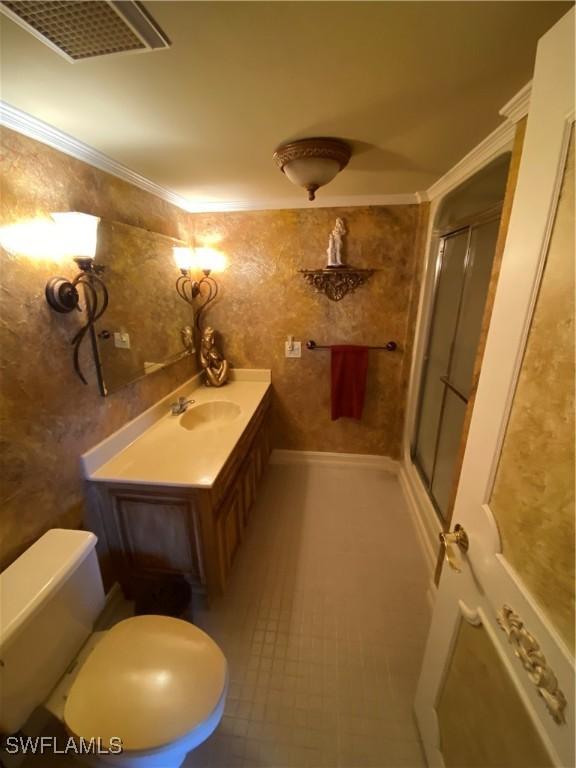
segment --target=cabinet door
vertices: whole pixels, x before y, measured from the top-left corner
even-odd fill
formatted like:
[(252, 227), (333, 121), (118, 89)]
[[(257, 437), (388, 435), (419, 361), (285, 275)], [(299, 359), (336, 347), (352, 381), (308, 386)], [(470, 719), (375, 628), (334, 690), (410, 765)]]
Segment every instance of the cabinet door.
[(246, 460), (242, 474), (242, 491), (243, 495), (242, 524), (243, 528), (247, 527), (250, 517), (250, 512), (254, 502), (256, 491), (256, 472), (257, 450), (252, 450)]
[(218, 524), (218, 532), (220, 555), (224, 578), (225, 582), (241, 541), (241, 529), (243, 514), (243, 496), (241, 484), (237, 484), (232, 491), (227, 500), (221, 508)]
[(269, 442), (267, 424), (264, 422), (254, 440), (240, 474), (243, 491), (243, 506), (242, 523), (244, 528), (248, 525), (251, 511), (256, 497), (258, 484), (268, 460), (269, 452)]
[(263, 424), (257, 440), (254, 453), (255, 453), (255, 481), (258, 483), (262, 475), (267, 464), (270, 453), (270, 443), (269, 426), (266, 420)]
[(224, 524), (224, 537), (225, 543), (226, 561), (228, 568), (230, 568), (240, 544), (239, 506), (239, 495), (238, 495), (233, 506), (229, 508), (226, 514)]
[(188, 499), (120, 494), (114, 496), (114, 507), (117, 530), (119, 535), (124, 565), (132, 573), (148, 573), (153, 572), (186, 574), (195, 582), (200, 583), (204, 582), (197, 529), (195, 508)]

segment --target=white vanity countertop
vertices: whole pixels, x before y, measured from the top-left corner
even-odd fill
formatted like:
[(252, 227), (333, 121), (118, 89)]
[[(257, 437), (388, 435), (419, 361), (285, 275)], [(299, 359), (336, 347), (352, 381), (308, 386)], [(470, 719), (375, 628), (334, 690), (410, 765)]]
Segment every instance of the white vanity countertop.
[[(211, 488), (214, 482), (271, 385), (271, 373), (267, 370), (233, 369), (230, 382), (220, 388), (203, 387), (198, 375), (103, 441), (82, 456), (83, 473), (87, 479), (95, 481), (197, 488)], [(229, 409), (239, 408), (239, 413), (230, 420), (221, 420), (213, 422), (200, 420), (187, 430), (179, 422), (185, 418), (195, 420), (194, 409), (217, 401), (229, 403)], [(183, 415), (171, 415), (169, 405), (180, 396), (196, 400)], [(205, 413), (213, 406), (208, 406), (197, 413)]]

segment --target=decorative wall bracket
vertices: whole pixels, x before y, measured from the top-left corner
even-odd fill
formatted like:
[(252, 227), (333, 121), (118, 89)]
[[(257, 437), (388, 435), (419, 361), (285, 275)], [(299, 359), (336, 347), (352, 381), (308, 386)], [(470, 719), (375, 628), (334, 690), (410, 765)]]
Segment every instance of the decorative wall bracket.
[(346, 295), (353, 292), (359, 287), (363, 285), (374, 273), (375, 269), (359, 269), (346, 266), (340, 267), (328, 267), (323, 269), (307, 270), (299, 270), (307, 282), (319, 293), (324, 293), (330, 299), (334, 301), (339, 301)]
[(566, 722), (564, 711), (567, 705), (567, 700), (558, 685), (557, 677), (548, 665), (545, 657), (540, 648), (538, 641), (526, 630), (523, 620), (508, 606), (504, 605), (502, 610), (498, 612), (497, 619), (498, 623), (507, 636), (510, 643), (513, 647), (515, 655), (519, 660), (537, 689), (554, 721), (558, 724), (562, 724)]

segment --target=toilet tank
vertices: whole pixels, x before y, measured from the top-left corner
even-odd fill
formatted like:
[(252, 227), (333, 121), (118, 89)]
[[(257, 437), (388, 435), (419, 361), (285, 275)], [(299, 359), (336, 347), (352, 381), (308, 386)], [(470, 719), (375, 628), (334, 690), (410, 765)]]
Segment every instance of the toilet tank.
[(86, 531), (54, 529), (47, 532), (0, 575), (0, 734), (10, 734), (20, 729), (37, 706), (43, 702), (73, 660), (76, 654), (93, 630), (93, 626), (105, 603), (105, 595), (95, 550), (96, 536)]

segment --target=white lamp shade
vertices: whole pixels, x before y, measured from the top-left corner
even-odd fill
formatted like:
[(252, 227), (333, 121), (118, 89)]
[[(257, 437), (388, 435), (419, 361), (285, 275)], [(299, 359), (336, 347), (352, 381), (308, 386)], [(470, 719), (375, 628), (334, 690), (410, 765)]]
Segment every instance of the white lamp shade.
[(63, 256), (70, 257), (94, 258), (96, 254), (97, 242), (97, 233), (100, 217), (78, 212), (61, 212), (50, 214), (56, 225), (57, 230), (56, 235), (58, 246)]
[(306, 188), (310, 186), (319, 187), (323, 186), (330, 182), (339, 172), (341, 165), (337, 160), (328, 158), (316, 157), (307, 157), (292, 160), (284, 165), (283, 170), (285, 174), (292, 183)]
[(195, 267), (203, 271), (219, 272), (223, 272), (227, 265), (227, 261), (226, 257), (222, 252), (210, 247), (198, 247), (194, 249), (194, 263)]
[(178, 268), (182, 270), (189, 270), (192, 268), (194, 259), (193, 252), (190, 247), (182, 246), (175, 246), (173, 249), (173, 258)]
[(45, 260), (59, 262), (64, 260), (58, 241), (55, 235), (55, 225), (54, 220), (39, 218), (16, 222), (0, 228), (0, 244), (5, 250), (14, 255), (22, 255), (35, 260)]

